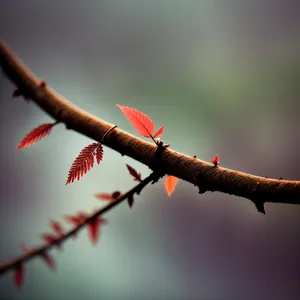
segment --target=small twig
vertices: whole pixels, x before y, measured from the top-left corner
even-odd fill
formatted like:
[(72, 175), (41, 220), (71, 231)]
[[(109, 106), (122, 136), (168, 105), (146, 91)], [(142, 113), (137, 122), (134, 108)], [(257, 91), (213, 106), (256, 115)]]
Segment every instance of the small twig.
[(121, 195), (114, 201), (110, 203), (93, 214), (89, 217), (83, 222), (56, 240), (49, 244), (43, 245), (33, 250), (26, 254), (20, 256), (4, 264), (0, 265), (0, 275), (2, 275), (8, 271), (15, 268), (17, 265), (21, 265), (39, 255), (41, 255), (49, 250), (56, 245), (60, 245), (70, 237), (77, 233), (81, 229), (97, 217), (107, 212), (120, 203), (135, 193), (139, 194), (144, 187), (153, 181), (157, 180), (157, 176), (156, 172), (152, 172), (151, 174), (133, 188), (127, 192)]

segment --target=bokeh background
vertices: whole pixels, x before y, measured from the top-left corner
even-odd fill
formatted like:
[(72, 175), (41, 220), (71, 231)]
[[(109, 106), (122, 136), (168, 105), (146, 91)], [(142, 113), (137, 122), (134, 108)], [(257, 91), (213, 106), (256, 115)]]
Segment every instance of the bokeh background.
[[(173, 149), (208, 160), (218, 153), (223, 166), (266, 177), (300, 179), (299, 161), (300, 23), (300, 1), (285, 0), (219, 1), (160, 0), (78, 1), (2, 0), (0, 6), (0, 36), (40, 78), (44, 79), (55, 89), (78, 106), (134, 134), (135, 130), (114, 104), (118, 103), (134, 107), (148, 114), (158, 126), (165, 125), (166, 129), (162, 137)], [(86, 231), (82, 232), (78, 240), (66, 242), (63, 253), (51, 251), (57, 262), (57, 272), (51, 272), (39, 258), (26, 265), (25, 282), (20, 292), (15, 289), (11, 272), (0, 278), (0, 299), (123, 299), (300, 299), (300, 206), (266, 204), (267, 216), (258, 213), (252, 203), (244, 199), (219, 193), (199, 195), (191, 184), (180, 181), (172, 197), (167, 196), (162, 182), (146, 188), (130, 210), (125, 202), (105, 216), (109, 223), (102, 228), (100, 242), (92, 248)], [(0, 217), (0, 261), (21, 254), (20, 245), (23, 241), (32, 246), (42, 243), (38, 234), (49, 231), (48, 219), (62, 220), (62, 216), (81, 210), (90, 212), (104, 204), (93, 196), (100, 192), (125, 191), (135, 185), (124, 164), (129, 163), (147, 177), (148, 168), (107, 148), (104, 149), (104, 161), (93, 169), (78, 182), (65, 186), (68, 171), (75, 157), (91, 140), (61, 126), (55, 127), (51, 135), (28, 149), (16, 150), (16, 146), (26, 133), (38, 125), (53, 121), (36, 106), (11, 97), (13, 86), (2, 73), (0, 79), (1, 182)]]

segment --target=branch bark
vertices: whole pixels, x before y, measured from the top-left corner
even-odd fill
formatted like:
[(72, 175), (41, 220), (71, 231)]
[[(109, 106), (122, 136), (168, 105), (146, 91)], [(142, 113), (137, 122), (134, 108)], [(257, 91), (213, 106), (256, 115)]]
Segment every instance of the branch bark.
[[(199, 188), (199, 193), (203, 193), (207, 191), (216, 191), (246, 198), (254, 202), (259, 211), (264, 202), (281, 203), (300, 204), (300, 181), (270, 179), (220, 167), (215, 167), (210, 163), (183, 154), (170, 149), (158, 150), (157, 146), (134, 136), (116, 127), (106, 138), (103, 144), (120, 153), (128, 156), (146, 165), (153, 170), (158, 171), (162, 174), (170, 174), (193, 184)], [(68, 101), (35, 76), (3, 42), (0, 42), (0, 64), (3, 71), (12, 82), (17, 86), (18, 90), (25, 98), (31, 99), (43, 110), (57, 121), (65, 124), (67, 128), (73, 130), (99, 142), (107, 130), (114, 125), (96, 117), (84, 111)]]

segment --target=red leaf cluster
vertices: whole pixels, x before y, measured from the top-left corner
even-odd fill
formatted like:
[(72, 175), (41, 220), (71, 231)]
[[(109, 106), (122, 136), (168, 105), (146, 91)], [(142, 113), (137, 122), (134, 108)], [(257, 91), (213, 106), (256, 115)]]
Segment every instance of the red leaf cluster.
[[(100, 225), (105, 224), (107, 221), (99, 216), (96, 216), (92, 221), (87, 224), (87, 228), (92, 244), (95, 245), (99, 239), (100, 233)], [(89, 215), (84, 212), (78, 212), (77, 215), (68, 215), (64, 216), (65, 220), (71, 223), (77, 227), (79, 225), (86, 221), (87, 218), (89, 218)]]
[(95, 157), (98, 164), (99, 164), (103, 157), (103, 148), (101, 143), (92, 143), (84, 148), (79, 154), (73, 163), (69, 171), (67, 180), (66, 184), (73, 182), (77, 179), (78, 180), (91, 169), (94, 165), (94, 159)]

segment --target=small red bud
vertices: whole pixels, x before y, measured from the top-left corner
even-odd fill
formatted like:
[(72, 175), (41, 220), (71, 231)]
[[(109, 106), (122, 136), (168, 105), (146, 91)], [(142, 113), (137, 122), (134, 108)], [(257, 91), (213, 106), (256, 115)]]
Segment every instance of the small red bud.
[(220, 161), (219, 160), (219, 155), (217, 155), (212, 159), (211, 160), (211, 161), (214, 165), (215, 166), (219, 165)]

